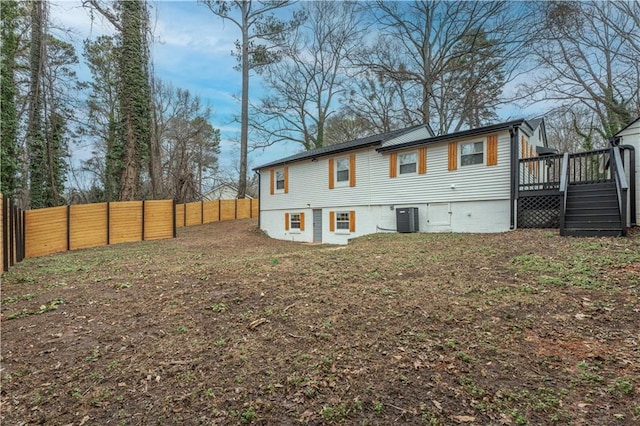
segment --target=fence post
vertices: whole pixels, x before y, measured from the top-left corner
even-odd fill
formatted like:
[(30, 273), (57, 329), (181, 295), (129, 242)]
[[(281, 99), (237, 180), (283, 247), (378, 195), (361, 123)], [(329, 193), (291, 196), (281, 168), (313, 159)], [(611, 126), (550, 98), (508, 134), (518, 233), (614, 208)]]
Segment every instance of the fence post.
[(67, 210), (66, 208), (67, 215), (66, 219), (67, 229), (67, 251), (71, 251), (71, 233), (70, 226), (71, 222), (70, 215), (71, 206), (67, 204)]
[(21, 212), (22, 232), (22, 258), (23, 260), (26, 256), (26, 211), (22, 210)]
[(251, 198), (249, 199), (250, 203), (250, 218), (253, 218), (253, 198)]
[(204, 224), (204, 200), (201, 200), (201, 224)]
[(14, 207), (14, 201), (11, 199), (9, 199), (9, 266), (13, 266), (15, 263), (15, 228)]
[(235, 199), (234, 208), (235, 208), (234, 215), (234, 219), (237, 220), (238, 218), (238, 198)]
[(176, 238), (177, 236), (177, 225), (176, 206), (176, 201), (174, 197), (173, 202), (173, 238)]
[(221, 199), (218, 199), (218, 222), (222, 221), (221, 220)]
[(3, 193), (2, 200), (2, 221), (3, 239), (2, 243), (3, 259), (3, 271), (8, 271), (9, 265), (9, 255), (8, 251), (9, 243), (9, 234), (8, 236), (9, 220), (7, 213), (8, 197)]
[(145, 241), (145, 204), (146, 200), (142, 200), (142, 212), (141, 235), (141, 241)]

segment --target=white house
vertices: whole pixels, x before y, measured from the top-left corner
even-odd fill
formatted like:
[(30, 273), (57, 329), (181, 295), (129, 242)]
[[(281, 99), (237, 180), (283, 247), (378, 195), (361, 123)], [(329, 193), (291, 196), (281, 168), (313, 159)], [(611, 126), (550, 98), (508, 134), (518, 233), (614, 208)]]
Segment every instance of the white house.
[[(515, 229), (518, 186), (524, 175), (518, 159), (539, 157), (547, 152), (543, 119), (529, 121), (520, 119), (494, 125), (438, 136), (433, 135), (428, 126), (423, 125), (304, 152), (263, 165), (255, 169), (259, 176), (260, 228), (273, 238), (297, 241), (345, 244), (352, 238), (377, 232), (398, 231), (399, 222), (404, 232), (406, 225), (417, 232), (501, 232)], [(525, 174), (538, 177), (544, 173), (538, 161), (525, 166)]]

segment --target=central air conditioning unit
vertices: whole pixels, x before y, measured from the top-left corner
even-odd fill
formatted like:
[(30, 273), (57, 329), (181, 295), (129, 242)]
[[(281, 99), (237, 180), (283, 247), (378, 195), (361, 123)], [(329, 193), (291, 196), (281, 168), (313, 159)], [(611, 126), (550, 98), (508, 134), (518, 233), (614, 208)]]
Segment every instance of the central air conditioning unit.
[(397, 231), (401, 233), (413, 233), (419, 231), (419, 209), (416, 207), (405, 207), (403, 208), (396, 208), (397, 227)]

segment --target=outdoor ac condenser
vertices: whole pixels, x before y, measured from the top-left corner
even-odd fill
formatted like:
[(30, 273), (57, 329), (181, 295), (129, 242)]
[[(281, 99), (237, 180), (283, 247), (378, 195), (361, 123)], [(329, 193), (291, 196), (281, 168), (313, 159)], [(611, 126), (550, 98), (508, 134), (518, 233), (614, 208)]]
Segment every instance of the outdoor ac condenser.
[(404, 207), (402, 208), (396, 208), (397, 226), (397, 231), (401, 233), (411, 233), (419, 231), (419, 211), (417, 207)]

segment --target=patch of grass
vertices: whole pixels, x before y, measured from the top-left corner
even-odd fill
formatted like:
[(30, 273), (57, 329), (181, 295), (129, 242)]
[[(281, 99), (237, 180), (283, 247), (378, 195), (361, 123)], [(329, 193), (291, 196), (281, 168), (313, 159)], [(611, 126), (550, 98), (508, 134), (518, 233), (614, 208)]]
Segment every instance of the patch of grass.
[(119, 290), (130, 288), (131, 288), (133, 284), (132, 283), (127, 281), (128, 282), (116, 283), (113, 286), (114, 289)]
[(208, 308), (211, 310), (216, 313), (222, 313), (227, 311), (227, 305), (223, 303), (214, 303)]
[(186, 326), (182, 325), (176, 329), (176, 331), (177, 333), (182, 334), (186, 334), (188, 332), (188, 328)]
[(20, 301), (27, 301), (31, 300), (36, 297), (32, 294), (24, 294), (26, 295), (16, 296), (10, 296), (3, 298), (2, 299), (0, 303), (2, 304), (9, 303), (16, 303)]
[(253, 422), (257, 417), (256, 411), (254, 407), (251, 406), (246, 409), (245, 409), (241, 412), (240, 419), (241, 423), (246, 424)]
[(27, 317), (31, 315), (37, 315), (56, 310), (58, 309), (58, 305), (65, 303), (65, 299), (59, 298), (51, 301), (46, 304), (40, 306), (38, 310), (32, 310), (24, 309), (21, 311), (11, 314), (7, 316), (7, 320), (9, 320)]

